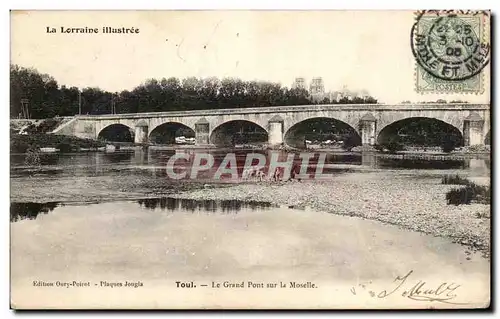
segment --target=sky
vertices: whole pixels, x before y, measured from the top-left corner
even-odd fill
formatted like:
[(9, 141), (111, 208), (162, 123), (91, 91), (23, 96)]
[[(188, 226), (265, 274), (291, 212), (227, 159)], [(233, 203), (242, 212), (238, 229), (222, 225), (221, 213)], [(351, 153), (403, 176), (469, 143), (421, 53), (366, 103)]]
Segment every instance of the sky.
[[(410, 45), (410, 33), (414, 18), (413, 11), (12, 11), (11, 16), (11, 63), (34, 68), (41, 72), (51, 74), (61, 85), (82, 87), (98, 87), (111, 91), (129, 90), (150, 78), (187, 77), (236, 77), (246, 80), (260, 80), (277, 82), (290, 87), (296, 77), (304, 77), (309, 85), (312, 77), (323, 77), (326, 91), (335, 91), (344, 88), (355, 91), (366, 90), (381, 102), (396, 103), (406, 100), (417, 101), (429, 101), (443, 98), (449, 100), (459, 99), (477, 103), (489, 103), (489, 87), (483, 94), (451, 95), (419, 94), (415, 92), (415, 62)], [(140, 29), (139, 34), (102, 34), (103, 27)], [(99, 34), (75, 34), (61, 33), (61, 28), (99, 28)], [(489, 65), (484, 69), (486, 85), (489, 83)], [(47, 33), (47, 27), (56, 29), (57, 33)]]

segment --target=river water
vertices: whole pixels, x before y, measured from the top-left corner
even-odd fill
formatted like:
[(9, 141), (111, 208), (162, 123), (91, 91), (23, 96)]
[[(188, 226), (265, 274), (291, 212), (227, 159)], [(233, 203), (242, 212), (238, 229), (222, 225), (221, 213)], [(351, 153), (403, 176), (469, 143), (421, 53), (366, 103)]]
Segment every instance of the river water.
[[(115, 308), (184, 308), (257, 307), (261, 308), (342, 307), (401, 307), (424, 308), (431, 304), (427, 301), (418, 301), (402, 297), (400, 292), (385, 298), (372, 298), (369, 291), (395, 290), (394, 279), (398, 276), (408, 275), (399, 289), (410, 289), (423, 280), (429, 289), (434, 289), (443, 283), (461, 285), (452, 301), (480, 307), (489, 297), (489, 262), (477, 254), (464, 254), (465, 248), (446, 239), (409, 231), (374, 221), (319, 212), (308, 209), (293, 209), (264, 202), (255, 202), (178, 199), (164, 196), (91, 202), (74, 200), (49, 202), (13, 201), (11, 205), (11, 271), (12, 299), (14, 306), (32, 308)], [(11, 155), (11, 182), (70, 180), (77, 184), (79, 180), (91, 176), (121, 178), (116, 172), (153, 179), (163, 178), (161, 172), (172, 151), (140, 151), (135, 152), (89, 153), (43, 156), (42, 167), (33, 168), (24, 164), (24, 155)], [(349, 174), (351, 167), (367, 167), (374, 169), (453, 170), (473, 176), (489, 176), (489, 162), (484, 160), (442, 161), (379, 159), (369, 161), (354, 153), (327, 156), (328, 163), (339, 164), (338, 174)], [(433, 307), (451, 306), (442, 302), (432, 302)], [(290, 288), (295, 283), (306, 288)], [(215, 153), (217, 160), (225, 155)], [(52, 188), (53, 193), (65, 190)], [(179, 288), (181, 284), (194, 288)]]
[[(119, 151), (110, 153), (100, 152), (77, 153), (71, 154), (43, 154), (40, 159), (42, 166), (36, 169), (35, 174), (50, 175), (57, 175), (84, 176), (100, 174), (108, 174), (113, 172), (126, 170), (138, 174), (147, 174), (153, 177), (159, 177), (166, 169), (169, 158), (176, 153), (187, 153), (192, 156), (195, 152), (210, 153), (214, 158), (213, 169), (206, 172), (201, 172), (200, 177), (212, 177), (214, 172), (228, 153), (235, 153), (240, 175), (247, 155), (251, 153), (258, 153), (270, 157), (270, 152), (263, 151), (241, 150), (202, 150), (192, 151), (183, 149), (173, 150), (136, 149), (128, 151)], [(325, 172), (344, 172), (361, 167), (377, 169), (419, 169), (426, 170), (439, 169), (462, 170), (469, 173), (489, 175), (490, 165), (490, 160), (473, 158), (461, 159), (444, 159), (424, 158), (420, 159), (406, 158), (388, 158), (371, 153), (340, 153), (316, 152), (311, 164), (318, 159), (320, 154), (325, 154), (325, 164), (332, 166), (331, 168), (325, 168)], [(26, 154), (11, 154), (11, 176), (33, 175), (33, 167), (25, 164)], [(176, 164), (182, 169), (186, 166), (182, 160), (178, 160)], [(287, 153), (278, 151), (279, 155), (284, 161)], [(297, 159), (300, 154), (295, 154)]]

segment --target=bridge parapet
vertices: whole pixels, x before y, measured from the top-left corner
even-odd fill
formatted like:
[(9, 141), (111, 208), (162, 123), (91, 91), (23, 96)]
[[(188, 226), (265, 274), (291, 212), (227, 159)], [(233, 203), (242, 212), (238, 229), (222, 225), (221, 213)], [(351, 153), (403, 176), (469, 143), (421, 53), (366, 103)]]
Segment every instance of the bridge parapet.
[(239, 114), (272, 113), (302, 112), (311, 111), (388, 111), (424, 110), (490, 110), (490, 104), (474, 104), (464, 103), (460, 104), (442, 103), (427, 103), (425, 104), (325, 104), (303, 105), (241, 108), (202, 110), (176, 111), (114, 114), (94, 115), (76, 115), (80, 119), (111, 119), (169, 117), (202, 116), (234, 115)]

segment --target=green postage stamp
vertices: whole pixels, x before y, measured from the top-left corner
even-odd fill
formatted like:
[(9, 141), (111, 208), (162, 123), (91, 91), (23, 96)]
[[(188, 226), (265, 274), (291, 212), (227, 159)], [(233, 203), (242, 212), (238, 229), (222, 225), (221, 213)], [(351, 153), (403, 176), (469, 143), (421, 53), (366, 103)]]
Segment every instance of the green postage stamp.
[(430, 10), (416, 12), (416, 20), (411, 31), (411, 47), (416, 63), (415, 78), (417, 93), (484, 93), (484, 74), (490, 59), (490, 11), (452, 10)]

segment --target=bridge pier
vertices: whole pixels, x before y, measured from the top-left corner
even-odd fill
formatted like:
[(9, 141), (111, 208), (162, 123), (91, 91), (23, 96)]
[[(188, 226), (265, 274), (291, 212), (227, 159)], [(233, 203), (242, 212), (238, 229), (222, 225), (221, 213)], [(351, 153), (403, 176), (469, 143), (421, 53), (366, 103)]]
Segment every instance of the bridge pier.
[(362, 145), (374, 145), (376, 142), (376, 118), (370, 113), (366, 113), (360, 120), (360, 124), (359, 130), (360, 128), (361, 141)]
[(464, 119), (464, 146), (480, 145), (484, 145), (483, 131), (484, 121), (477, 113), (472, 112), (468, 117)]
[(134, 151), (134, 164), (139, 165), (143, 165), (148, 163), (149, 157), (149, 149), (141, 147), (142, 148), (136, 148)]
[(134, 143), (139, 144), (147, 144), (148, 142), (148, 126), (147, 124), (143, 119), (136, 124), (135, 128), (135, 132)]
[(269, 124), (268, 143), (271, 146), (275, 146), (283, 144), (283, 139), (284, 127), (283, 129), (284, 124), (284, 120), (280, 116), (276, 115), (269, 120)]
[(210, 144), (209, 135), (210, 130), (209, 123), (205, 118), (202, 118), (195, 123), (195, 145), (206, 145)]

